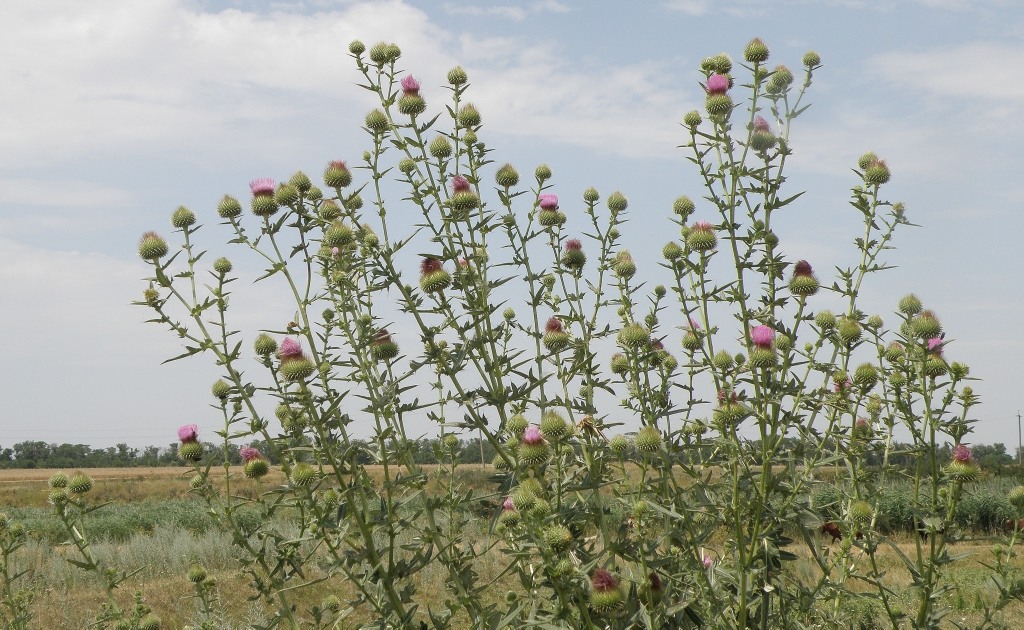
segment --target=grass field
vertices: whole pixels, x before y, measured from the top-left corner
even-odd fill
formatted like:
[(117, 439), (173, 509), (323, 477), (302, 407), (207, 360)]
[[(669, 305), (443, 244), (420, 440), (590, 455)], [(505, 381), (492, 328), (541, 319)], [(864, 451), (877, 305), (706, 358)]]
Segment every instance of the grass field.
[[(179, 628), (200, 622), (186, 572), (193, 563), (200, 563), (217, 579), (219, 596), (217, 628), (245, 628), (265, 617), (272, 609), (262, 601), (248, 601), (248, 579), (241, 573), (229, 535), (222, 531), (206, 506), (188, 494), (189, 468), (155, 468), (151, 469), (88, 469), (96, 484), (89, 496), (90, 503), (113, 502), (89, 516), (88, 524), (98, 558), (120, 569), (143, 569), (122, 588), (121, 604), (128, 605), (134, 592), (141, 592), (146, 602), (163, 618), (165, 628)], [(46, 501), (47, 481), (55, 470), (0, 470), (0, 509), (22, 522), (31, 533), (31, 541), (17, 554), (17, 565), (28, 570), (26, 578), (35, 592), (33, 628), (86, 628), (105, 599), (94, 578), (65, 561), (75, 550), (63, 543), (63, 532)], [(965, 555), (950, 568), (950, 579), (960, 590), (943, 597), (952, 611), (947, 623), (978, 623), (981, 609), (996, 598), (988, 567), (996, 538), (978, 534), (974, 538), (956, 543), (952, 552)], [(337, 577), (297, 592), (297, 605), (309, 607), (331, 593), (345, 601), (355, 593), (350, 585)], [(448, 596), (443, 569), (437, 565), (417, 576), (416, 587), (424, 594), (423, 601), (442, 602)], [(880, 568), (896, 581), (909, 604), (911, 577), (894, 550), (884, 547), (879, 553)], [(507, 562), (499, 546), (483, 557), (476, 567), (481, 580), (498, 577)], [(801, 558), (791, 565), (796, 579), (812, 580), (818, 570), (804, 544), (793, 544), (792, 549)], [(467, 466), (464, 482), (485, 492), (491, 491), (485, 480), (490, 470)], [(484, 546), (494, 539), (487, 518), (474, 523), (473, 541)], [(1010, 627), (1024, 627), (1024, 606), (1014, 605), (1005, 610), (1003, 621)], [(233, 494), (255, 494), (256, 486), (233, 468)], [(916, 541), (911, 534), (898, 534), (893, 537), (902, 553), (913, 555)], [(820, 546), (835, 554), (840, 547), (813, 531)], [(264, 487), (285, 481), (278, 471), (264, 480)], [(879, 611), (874, 604), (864, 600), (865, 620)], [(223, 468), (211, 471), (215, 483), (223, 483)], [(494, 593), (517, 589), (517, 585), (510, 580)], [(854, 560), (865, 563), (863, 553), (854, 549)], [(1024, 571), (1024, 559), (1016, 557), (1013, 565)], [(366, 621), (358, 612), (349, 621)], [(375, 476), (383, 471), (370, 467)], [(864, 584), (854, 590), (868, 590)], [(821, 606), (833, 605), (824, 599)]]

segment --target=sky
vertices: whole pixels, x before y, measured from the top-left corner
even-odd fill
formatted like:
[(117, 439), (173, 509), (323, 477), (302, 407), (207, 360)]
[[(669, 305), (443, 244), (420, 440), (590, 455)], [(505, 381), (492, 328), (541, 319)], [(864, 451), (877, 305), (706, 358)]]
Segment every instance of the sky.
[[(898, 267), (874, 278), (864, 296), (865, 310), (891, 320), (899, 298), (913, 291), (941, 318), (948, 337), (947, 357), (969, 364), (984, 405), (975, 408), (975, 442), (1017, 444), (1018, 411), (1024, 410), (1021, 373), (1023, 284), (1021, 278), (1024, 189), (1018, 184), (1024, 133), (1024, 7), (1014, 0), (773, 0), (570, 1), (496, 2), (104, 0), (8, 0), (4, 5), (5, 34), (0, 45), (0, 296), (0, 328), (7, 334), (0, 369), (0, 448), (25, 440), (139, 446), (173, 442), (177, 425), (194, 422), (212, 432), (220, 417), (210, 406), (209, 387), (219, 374), (205, 358), (160, 365), (179, 348), (170, 333), (144, 321), (151, 314), (136, 305), (150, 271), (135, 253), (139, 234), (152, 229), (170, 236), (169, 215), (181, 204), (199, 214), (210, 255), (232, 255), (216, 226), (215, 205), (225, 192), (244, 199), (253, 177), (285, 179), (299, 169), (316, 176), (331, 159), (355, 160), (371, 145), (358, 126), (373, 103), (346, 51), (351, 40), (398, 42), (404, 54), (399, 65), (437, 95), (450, 67), (463, 65), (472, 83), (470, 98), (484, 115), (483, 137), (498, 163), (511, 162), (526, 174), (542, 162), (552, 166), (556, 194), (576, 200), (588, 186), (628, 196), (632, 222), (623, 229), (642, 269), (655, 267), (674, 198), (701, 195), (699, 182), (683, 151), (682, 115), (702, 105), (700, 59), (723, 51), (738, 60), (747, 41), (758, 35), (770, 46), (774, 62), (798, 69), (804, 52), (814, 49), (824, 60), (807, 97), (813, 106), (794, 124), (788, 187), (808, 192), (787, 210), (779, 230), (787, 254), (811, 260), (823, 281), (835, 265), (850, 265), (858, 216), (847, 204), (857, 157), (870, 149), (888, 162), (894, 176), (884, 195), (905, 204), (914, 227), (900, 232), (888, 260)], [(277, 327), (291, 316), (273, 304), (239, 298), (237, 323), (248, 331)], [(238, 260), (243, 281), (256, 274)]]

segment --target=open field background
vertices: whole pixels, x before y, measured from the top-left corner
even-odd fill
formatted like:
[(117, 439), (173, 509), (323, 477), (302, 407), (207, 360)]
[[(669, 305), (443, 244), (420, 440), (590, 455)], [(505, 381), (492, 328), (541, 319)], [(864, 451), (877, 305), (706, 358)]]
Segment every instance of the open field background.
[[(188, 495), (188, 482), (193, 470), (184, 467), (143, 469), (88, 469), (96, 484), (88, 498), (91, 503), (113, 502), (90, 515), (87, 524), (96, 554), (103, 562), (128, 571), (141, 567), (142, 571), (126, 583), (120, 596), (126, 606), (136, 590), (163, 620), (165, 628), (178, 628), (201, 622), (186, 573), (192, 564), (202, 564), (218, 582), (217, 628), (245, 628), (269, 615), (270, 607), (259, 601), (248, 601), (248, 578), (242, 574), (230, 540), (206, 505)], [(47, 481), (54, 469), (0, 471), (0, 508), (31, 531), (30, 541), (16, 556), (16, 565), (29, 571), (25, 578), (35, 591), (33, 628), (84, 628), (94, 618), (104, 598), (93, 577), (66, 562), (75, 550), (65, 543), (61, 526), (46, 503)], [(959, 590), (944, 597), (952, 612), (947, 623), (979, 623), (981, 609), (996, 598), (987, 563), (993, 563), (992, 546), (1009, 542), (1002, 531), (966, 530), (966, 539), (955, 544), (950, 553), (963, 554), (949, 573)], [(497, 579), (501, 587), (491, 591), (502, 595), (519, 587), (512, 578), (499, 577), (506, 563), (500, 538), (491, 532), (491, 520), (481, 515), (467, 534), (474, 544), (494, 547), (476, 565), (481, 580)], [(346, 601), (355, 591), (340, 578), (333, 578), (302, 591), (297, 604), (309, 607), (331, 593)], [(426, 601), (443, 602), (447, 595), (444, 570), (439, 566), (423, 572), (417, 584)], [(894, 550), (882, 546), (880, 569), (889, 573), (909, 593), (911, 578)], [(483, 501), (490, 501), (489, 467), (463, 466), (462, 483), (477, 490)], [(805, 545), (796, 542), (791, 548), (801, 558), (792, 565), (796, 579), (810, 579), (818, 571)], [(232, 494), (252, 497), (258, 488), (232, 468)], [(976, 485), (975, 495), (996, 496), (1011, 481), (994, 479)], [(901, 552), (912, 555), (918, 540), (912, 533), (894, 532), (892, 538)], [(1009, 627), (1024, 627), (1024, 607), (1015, 604), (1004, 611), (1003, 620)], [(873, 601), (855, 603), (868, 628), (879, 609)], [(815, 530), (812, 538), (830, 553), (839, 553), (839, 546)], [(283, 475), (275, 471), (263, 481), (264, 488), (284, 482)], [(223, 483), (224, 469), (212, 469), (213, 483)], [(368, 620), (358, 610), (349, 620), (353, 624)], [(1024, 559), (1016, 555), (1012, 565), (1024, 571)], [(239, 519), (256, 518), (242, 508)], [(279, 525), (289, 528), (286, 516)], [(376, 476), (383, 470), (370, 467)], [(706, 550), (714, 557), (716, 548)], [(824, 599), (821, 606), (833, 605)]]

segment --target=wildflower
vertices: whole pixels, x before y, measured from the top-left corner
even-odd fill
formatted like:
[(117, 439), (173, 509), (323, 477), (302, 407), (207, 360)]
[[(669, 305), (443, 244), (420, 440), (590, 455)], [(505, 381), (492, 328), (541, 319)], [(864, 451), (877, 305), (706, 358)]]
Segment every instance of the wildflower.
[(138, 250), (140, 257), (146, 260), (155, 261), (168, 253), (167, 243), (155, 232), (150, 231), (143, 234), (140, 240)]
[(582, 269), (586, 262), (586, 255), (582, 250), (582, 243), (577, 239), (570, 239), (565, 242), (564, 249), (560, 263), (567, 269), (578, 274)]
[(544, 334), (542, 338), (542, 342), (547, 349), (553, 352), (557, 352), (562, 350), (568, 346), (570, 339), (570, 335), (564, 330), (562, 322), (557, 317), (552, 317), (546, 322)]
[(198, 426), (194, 424), (180, 426), (177, 433), (179, 440), (183, 443), (196, 441), (198, 438)]
[(546, 462), (550, 454), (549, 447), (542, 435), (539, 427), (532, 425), (525, 429), (520, 440), (518, 452), (519, 461), (526, 466), (535, 466), (540, 465)]
[(421, 113), (425, 110), (425, 102), (419, 94), (420, 84), (412, 75), (406, 75), (401, 82), (401, 86), (403, 93), (398, 102), (398, 108), (401, 113), (412, 116)]
[(480, 206), (480, 201), (478, 196), (471, 188), (470, 183), (467, 178), (461, 175), (456, 175), (451, 179), (452, 195), (449, 201), (452, 212), (452, 220), (465, 220), (468, 216), (468, 212)]
[(938, 337), (934, 337), (927, 340), (926, 344), (928, 353), (937, 356), (941, 357), (944, 344), (943, 338)]
[(972, 459), (972, 453), (970, 448), (964, 444), (959, 444), (954, 447), (952, 454), (954, 461), (963, 462), (970, 462)]
[(702, 562), (705, 569), (710, 569), (713, 565), (713, 559), (707, 555), (703, 555)]
[(544, 210), (557, 210), (559, 206), (558, 198), (557, 195), (548, 193), (549, 194), (541, 194), (538, 199), (540, 208)]
[(538, 218), (539, 224), (546, 227), (555, 226), (560, 226), (565, 222), (566, 216), (558, 210), (558, 197), (554, 194), (548, 193), (539, 195), (538, 200), (540, 211)]
[(764, 152), (774, 147), (777, 143), (777, 138), (771, 131), (769, 124), (762, 116), (756, 116), (753, 123), (753, 128), (750, 140), (750, 145), (755, 151)]
[(725, 94), (729, 88), (729, 78), (721, 74), (716, 73), (709, 76), (707, 80), (707, 92), (710, 94)]
[(440, 261), (432, 257), (424, 257), (421, 263), (421, 270), (420, 287), (426, 292), (431, 293), (443, 291), (450, 285), (451, 281), (450, 273), (444, 270)]
[(600, 568), (595, 570), (591, 577), (590, 607), (597, 613), (603, 615), (609, 615), (614, 613), (623, 605), (624, 595), (616, 578), (606, 569)]
[(250, 181), (250, 187), (252, 195), (258, 197), (273, 196), (276, 185), (274, 180), (270, 178), (258, 178)]
[(764, 325), (760, 325), (753, 328), (750, 333), (752, 342), (759, 348), (770, 348), (775, 337), (775, 332), (771, 327)]
[(240, 455), (244, 464), (254, 460), (262, 458), (262, 455), (259, 450), (251, 446), (245, 446), (240, 448)]
[(340, 160), (334, 160), (329, 163), (325, 169), (323, 176), (325, 185), (331, 188), (343, 188), (351, 184), (352, 180), (352, 176), (345, 162)]
[(952, 454), (952, 461), (945, 467), (945, 471), (949, 478), (958, 482), (971, 482), (977, 480), (980, 472), (979, 466), (973, 459), (970, 448), (964, 444), (959, 444), (954, 447)]
[(378, 361), (387, 361), (393, 359), (397, 356), (399, 350), (397, 345), (393, 340), (387, 329), (381, 328), (374, 336), (369, 347), (371, 356)]
[(254, 215), (261, 217), (266, 218), (276, 213), (279, 205), (274, 196), (275, 190), (275, 183), (273, 179), (267, 178), (258, 178), (250, 182), (250, 187), (253, 197), (251, 203), (251, 208)]
[(686, 237), (686, 242), (690, 249), (700, 252), (705, 252), (713, 249), (717, 244), (717, 239), (713, 225), (706, 221), (697, 221), (690, 229)]
[(280, 358), (283, 360), (287, 360), (297, 358), (302, 356), (302, 348), (298, 341), (293, 338), (289, 337), (284, 339), (280, 346), (278, 353)]
[(278, 355), (280, 359), (280, 373), (283, 378), (288, 381), (294, 381), (303, 380), (311, 375), (314, 370), (314, 366), (304, 355), (301, 346), (297, 340), (289, 337), (283, 340), (278, 351)]

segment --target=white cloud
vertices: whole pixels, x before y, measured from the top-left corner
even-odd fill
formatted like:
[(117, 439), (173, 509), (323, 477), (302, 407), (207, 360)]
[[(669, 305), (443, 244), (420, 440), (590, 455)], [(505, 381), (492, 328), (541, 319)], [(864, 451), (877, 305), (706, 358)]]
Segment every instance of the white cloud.
[(462, 3), (445, 3), (443, 7), (444, 11), (449, 14), (480, 16), (491, 16), (521, 22), (532, 14), (547, 12), (556, 13), (563, 13), (571, 11), (569, 7), (556, 0), (542, 0), (525, 5), (473, 5)]
[(128, 205), (133, 200), (133, 193), (127, 190), (106, 186), (89, 181), (60, 179), (60, 186), (55, 186), (56, 181), (30, 178), (0, 178), (0, 205), (19, 205), (78, 208), (99, 207), (122, 207)]

